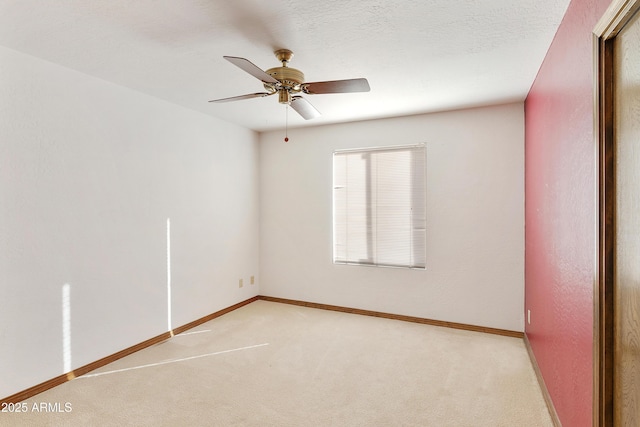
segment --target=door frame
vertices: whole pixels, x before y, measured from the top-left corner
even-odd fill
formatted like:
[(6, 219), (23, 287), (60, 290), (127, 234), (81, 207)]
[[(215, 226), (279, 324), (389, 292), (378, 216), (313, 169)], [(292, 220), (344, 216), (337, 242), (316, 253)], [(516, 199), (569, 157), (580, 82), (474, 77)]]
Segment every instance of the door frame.
[(593, 381), (593, 425), (601, 427), (614, 425), (614, 372), (615, 368), (614, 347), (615, 292), (614, 283), (615, 239), (615, 197), (616, 185), (615, 181), (614, 132), (614, 98), (613, 53), (614, 39), (640, 8), (640, 0), (613, 0), (611, 4), (594, 29), (594, 74), (595, 78), (594, 103), (594, 130), (596, 153), (596, 201), (596, 240), (597, 260), (595, 271), (593, 324), (594, 328)]

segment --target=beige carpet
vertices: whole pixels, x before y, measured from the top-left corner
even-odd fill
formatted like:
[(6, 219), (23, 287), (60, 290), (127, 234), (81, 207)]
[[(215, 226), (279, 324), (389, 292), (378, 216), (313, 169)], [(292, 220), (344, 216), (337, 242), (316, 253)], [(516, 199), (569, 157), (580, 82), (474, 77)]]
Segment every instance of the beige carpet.
[[(257, 301), (162, 343), (141, 351), (25, 401), (28, 413), (0, 414), (0, 426), (375, 426), (482, 426), (553, 426), (523, 342), (519, 339), (261, 301)], [(57, 410), (62, 412), (34, 412), (34, 407)]]

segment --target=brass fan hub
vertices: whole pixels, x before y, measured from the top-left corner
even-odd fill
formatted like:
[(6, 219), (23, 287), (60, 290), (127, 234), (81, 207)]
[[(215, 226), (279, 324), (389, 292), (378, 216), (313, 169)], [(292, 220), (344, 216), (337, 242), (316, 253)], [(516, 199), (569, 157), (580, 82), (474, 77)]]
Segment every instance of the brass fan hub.
[(287, 92), (300, 92), (301, 86), (304, 82), (304, 74), (299, 70), (286, 66), (293, 56), (293, 52), (287, 49), (279, 49), (274, 52), (275, 56), (282, 64), (283, 66), (271, 68), (265, 71), (269, 75), (278, 80), (279, 84), (265, 83), (265, 88), (270, 91), (279, 91), (284, 90)]
[(304, 83), (304, 74), (299, 70), (292, 68), (282, 66), (284, 67), (277, 67), (266, 70), (266, 73), (270, 75), (282, 83), (283, 86), (294, 87)]

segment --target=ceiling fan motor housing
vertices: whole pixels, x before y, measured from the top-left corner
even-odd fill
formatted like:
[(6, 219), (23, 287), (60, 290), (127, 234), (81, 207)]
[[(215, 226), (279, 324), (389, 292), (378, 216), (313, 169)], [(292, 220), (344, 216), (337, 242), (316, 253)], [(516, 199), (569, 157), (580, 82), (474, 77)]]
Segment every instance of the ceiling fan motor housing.
[[(293, 68), (282, 66), (284, 67), (277, 67), (266, 70), (265, 72), (278, 80), (281, 84), (277, 85), (270, 83), (265, 83), (264, 86), (268, 91), (274, 91), (278, 90), (282, 94), (283, 90), (288, 93), (292, 92), (296, 93), (301, 91), (301, 84), (304, 83), (304, 74), (299, 70)], [(281, 96), (279, 102), (282, 103), (288, 103), (290, 98), (288, 97), (285, 98)]]
[(289, 67), (277, 67), (266, 70), (266, 73), (278, 80), (284, 85), (297, 86), (304, 83), (304, 74), (299, 70)]
[(302, 90), (301, 86), (304, 82), (304, 74), (299, 70), (286, 66), (293, 56), (293, 52), (287, 49), (279, 49), (274, 52), (277, 59), (282, 63), (282, 67), (276, 67), (268, 69), (265, 72), (280, 82), (278, 84), (266, 83), (264, 85), (266, 89), (272, 92), (279, 91), (279, 102), (283, 104), (289, 104), (291, 101), (291, 93), (297, 93)]

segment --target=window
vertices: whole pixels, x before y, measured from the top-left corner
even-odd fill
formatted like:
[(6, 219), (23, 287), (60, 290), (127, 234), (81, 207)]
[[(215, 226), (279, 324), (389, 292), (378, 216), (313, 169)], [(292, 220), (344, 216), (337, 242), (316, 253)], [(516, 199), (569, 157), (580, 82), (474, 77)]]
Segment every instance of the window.
[(334, 188), (333, 192), (334, 246), (334, 263), (416, 268), (425, 268), (426, 225), (425, 154), (425, 145), (413, 146), (336, 151), (333, 156)]

